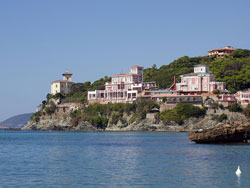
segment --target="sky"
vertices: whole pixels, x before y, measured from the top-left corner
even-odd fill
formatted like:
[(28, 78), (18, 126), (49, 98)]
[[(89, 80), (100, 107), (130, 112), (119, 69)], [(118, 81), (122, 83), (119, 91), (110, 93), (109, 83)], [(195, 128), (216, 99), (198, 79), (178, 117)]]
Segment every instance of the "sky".
[(0, 121), (18, 114), (33, 112), (50, 91), (50, 81), (61, 79), (63, 72), (68, 71), (73, 72), (73, 82), (94, 81), (102, 77), (124, 72), (128, 72), (131, 65), (140, 65), (147, 68), (155, 64), (159, 67), (170, 63), (177, 58), (184, 56), (192, 57), (206, 55), (208, 50), (223, 47), (230, 45), (236, 48), (250, 49), (250, 19), (250, 0), (212, 0), (208, 1), (194, 0), (74, 0), (7, 0), (0, 0), (0, 63), (2, 82), (0, 89)]

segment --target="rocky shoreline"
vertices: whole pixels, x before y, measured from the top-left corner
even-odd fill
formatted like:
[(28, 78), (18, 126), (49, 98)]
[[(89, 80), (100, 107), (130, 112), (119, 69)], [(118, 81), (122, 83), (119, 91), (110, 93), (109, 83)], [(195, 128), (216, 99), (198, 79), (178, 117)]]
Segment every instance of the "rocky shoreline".
[[(112, 124), (109, 120), (107, 127), (103, 129), (98, 128), (87, 121), (81, 122), (74, 126), (72, 124), (72, 118), (68, 115), (58, 116), (56, 115), (44, 116), (37, 122), (29, 121), (27, 125), (21, 129), (27, 131), (77, 131), (92, 132), (103, 132), (101, 131), (110, 132), (190, 132), (189, 137), (190, 141), (197, 143), (240, 143), (247, 142), (248, 139), (250, 139), (250, 123), (245, 116), (239, 113), (231, 113), (228, 120), (220, 122), (214, 119), (213, 115), (207, 115), (203, 117), (197, 118), (192, 117), (184, 121), (184, 122), (181, 126), (174, 122), (169, 122), (165, 123), (161, 121), (157, 122), (146, 119), (142, 120), (138, 120), (130, 124), (129, 121), (123, 122), (119, 121), (115, 124)], [(124, 119), (129, 119), (130, 117), (124, 116)]]
[(190, 134), (189, 137), (190, 140), (195, 142), (196, 143), (203, 143), (207, 144), (212, 143), (247, 143), (250, 138), (250, 122), (239, 122), (235, 122), (221, 123), (217, 125), (213, 128), (195, 131)]
[[(110, 120), (105, 129), (99, 129), (90, 123), (86, 121), (80, 122), (74, 127), (71, 122), (72, 118), (67, 114), (60, 116), (53, 115), (49, 116), (47, 115), (42, 117), (38, 122), (34, 122), (30, 121), (22, 130), (35, 130), (44, 131), (48, 130), (55, 131), (107, 131), (114, 132), (121, 131), (119, 132), (126, 131), (132, 131), (155, 132), (188, 132), (197, 131), (201, 129), (208, 129), (216, 127), (219, 122), (210, 115), (206, 115), (205, 117), (197, 118), (192, 117), (184, 121), (184, 122), (181, 126), (174, 122), (165, 123), (161, 121), (157, 122), (155, 121), (151, 121), (147, 119), (142, 120), (138, 120), (132, 123), (128, 121), (123, 122), (119, 121), (115, 124), (112, 124)], [(232, 113), (229, 117), (229, 121), (236, 121), (240, 119), (242, 122), (246, 122), (247, 120), (245, 117), (238, 113)], [(129, 117), (123, 116), (125, 120), (131, 118)]]

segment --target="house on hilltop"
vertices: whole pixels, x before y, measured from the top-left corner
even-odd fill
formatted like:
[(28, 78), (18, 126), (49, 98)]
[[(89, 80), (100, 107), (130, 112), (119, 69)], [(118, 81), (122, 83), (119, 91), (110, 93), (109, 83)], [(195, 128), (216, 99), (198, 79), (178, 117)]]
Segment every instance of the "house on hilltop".
[(226, 55), (228, 55), (235, 51), (236, 49), (230, 46), (227, 46), (223, 48), (213, 49), (208, 51), (209, 53), (208, 57), (209, 56), (213, 56), (214, 55), (218, 58), (222, 58)]
[(63, 80), (57, 80), (52, 82), (51, 85), (51, 94), (54, 95), (58, 93), (65, 94), (69, 93), (71, 87), (73, 82), (72, 81), (72, 73), (68, 72), (66, 72), (62, 74), (63, 76)]

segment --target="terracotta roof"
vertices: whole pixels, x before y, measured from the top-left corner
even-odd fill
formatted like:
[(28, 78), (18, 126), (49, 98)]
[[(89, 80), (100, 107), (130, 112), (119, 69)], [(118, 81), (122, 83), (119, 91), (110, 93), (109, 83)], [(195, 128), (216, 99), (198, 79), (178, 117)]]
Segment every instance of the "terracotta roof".
[(237, 50), (231, 47), (224, 47), (226, 48), (221, 48), (209, 50), (209, 52), (215, 51), (224, 50), (234, 51)]
[(124, 76), (133, 75), (137, 75), (139, 74), (131, 73), (119, 73), (121, 74), (117, 74), (113, 75), (113, 77), (118, 76)]

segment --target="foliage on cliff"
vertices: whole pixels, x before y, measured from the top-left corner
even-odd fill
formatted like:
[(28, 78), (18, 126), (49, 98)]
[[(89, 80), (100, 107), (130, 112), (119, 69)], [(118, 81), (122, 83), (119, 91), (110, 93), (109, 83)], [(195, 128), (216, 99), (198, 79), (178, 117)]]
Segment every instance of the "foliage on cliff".
[(182, 124), (184, 120), (185, 120), (191, 117), (200, 117), (205, 115), (206, 114), (206, 110), (202, 108), (202, 109), (191, 104), (183, 103), (178, 103), (175, 108), (171, 110), (167, 110), (161, 113), (160, 115), (160, 119), (164, 122), (166, 123), (167, 122), (173, 121), (179, 124)]
[(179, 75), (185, 74), (193, 72), (193, 66), (199, 64), (203, 64), (208, 65), (212, 74), (215, 74), (216, 77), (216, 81), (221, 81), (226, 82), (227, 88), (229, 90), (232, 92), (236, 92), (238, 90), (242, 90), (250, 87), (250, 50), (239, 49), (229, 55), (223, 58), (216, 58), (215, 56), (211, 57), (192, 57), (185, 56), (178, 59), (174, 61), (168, 65), (164, 65), (157, 69), (155, 64), (152, 68), (148, 68), (144, 70), (144, 81), (156, 81), (159, 88), (166, 88), (170, 87), (173, 82), (174, 75), (176, 75), (178, 80), (180, 80)]
[(91, 84), (91, 82), (89, 81), (82, 83), (75, 83), (72, 85), (71, 92), (66, 95), (62, 100), (62, 102), (76, 102), (85, 103), (87, 100), (87, 91), (94, 90), (103, 90), (105, 87), (105, 83), (111, 81), (111, 77), (109, 77), (105, 76), (105, 77), (100, 79), (96, 81)]
[(126, 123), (124, 119), (123, 118), (124, 114), (128, 115), (128, 116), (132, 114), (131, 120), (132, 119), (145, 119), (146, 117), (146, 113), (148, 113), (151, 109), (155, 107), (159, 108), (159, 105), (154, 102), (155, 101), (149, 100), (138, 100), (131, 104), (129, 103), (102, 104), (96, 103), (83, 108), (81, 111), (79, 110), (76, 111), (71, 113), (72, 121), (72, 125), (75, 126), (81, 121), (87, 121), (98, 128), (102, 128), (103, 129), (107, 127), (108, 121), (112, 124), (117, 124), (118, 120), (124, 123)]
[(243, 110), (243, 114), (249, 119), (250, 119), (250, 104), (248, 104), (248, 106)]

